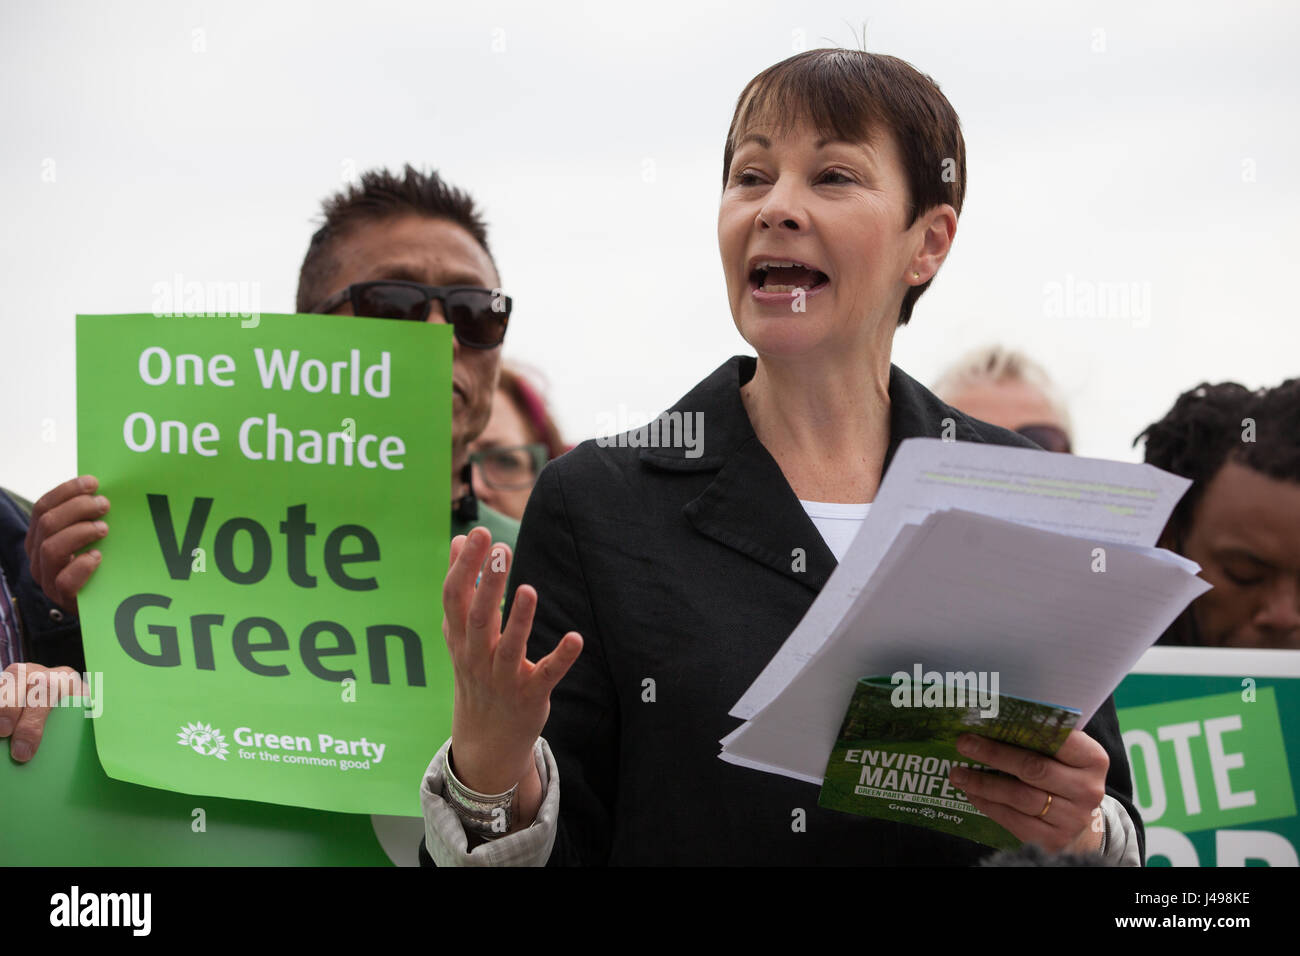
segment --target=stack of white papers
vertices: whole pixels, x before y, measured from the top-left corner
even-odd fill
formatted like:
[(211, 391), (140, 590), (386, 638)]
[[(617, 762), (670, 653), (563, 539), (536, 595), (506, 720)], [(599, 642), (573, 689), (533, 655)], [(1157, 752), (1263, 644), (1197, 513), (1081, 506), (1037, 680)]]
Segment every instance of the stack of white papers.
[(747, 721), (723, 740), (723, 760), (819, 784), (858, 678), (912, 670), (998, 673), (1001, 693), (1080, 710), (1082, 728), (1142, 655), (1193, 599), (1208, 589), (1194, 562), (1153, 546), (1189, 481), (1148, 466), (976, 443), (913, 439), (903, 442), (857, 537), (800, 624), (730, 713)]

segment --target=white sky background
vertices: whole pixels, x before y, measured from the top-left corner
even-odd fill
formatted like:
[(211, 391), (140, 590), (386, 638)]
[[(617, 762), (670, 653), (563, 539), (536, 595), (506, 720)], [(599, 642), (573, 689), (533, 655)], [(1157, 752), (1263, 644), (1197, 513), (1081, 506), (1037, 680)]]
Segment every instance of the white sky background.
[[(1136, 460), (1132, 437), (1196, 382), (1235, 379), (1253, 388), (1300, 374), (1300, 323), (1291, 294), (1299, 194), (1300, 8), (1284, 3), (971, 3), (705, 2), (628, 4), (379, 2), (0, 2), (0, 279), (5, 293), (0, 354), (0, 483), (31, 498), (76, 473), (74, 314), (152, 311), (155, 282), (255, 282), (262, 312), (292, 311), (297, 274), (322, 199), (351, 167), (432, 165), (483, 203), (506, 290), (517, 302), (504, 357), (541, 369), (566, 438), (585, 439), (620, 408), (653, 416), (732, 354), (748, 350), (731, 323), (715, 236), (724, 135), (740, 88), (760, 70), (805, 46), (854, 45), (865, 21), (868, 49), (901, 56), (938, 81), (962, 118), (968, 149), (968, 194), (952, 255), (895, 344), (894, 361), (926, 384), (965, 348), (995, 340), (1023, 348), (1046, 364), (1070, 399), (1081, 454)], [(1045, 286), (1080, 282), (1134, 283), (1150, 292), (1149, 314), (1126, 317), (1051, 316)]]

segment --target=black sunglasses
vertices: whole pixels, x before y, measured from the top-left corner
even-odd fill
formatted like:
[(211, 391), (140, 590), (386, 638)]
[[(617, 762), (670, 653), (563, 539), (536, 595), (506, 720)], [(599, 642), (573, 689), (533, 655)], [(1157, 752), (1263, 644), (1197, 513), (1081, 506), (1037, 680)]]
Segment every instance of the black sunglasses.
[(312, 311), (318, 314), (329, 314), (349, 300), (356, 316), (427, 322), (433, 300), (438, 300), (457, 340), (468, 348), (491, 349), (501, 344), (504, 339), (513, 300), (496, 290), (461, 285), (441, 287), (403, 280), (376, 280), (351, 285), (328, 298)]
[(1015, 431), (1039, 445), (1044, 450), (1060, 453), (1072, 453), (1070, 437), (1060, 427), (1049, 424), (1031, 424), (1018, 427)]

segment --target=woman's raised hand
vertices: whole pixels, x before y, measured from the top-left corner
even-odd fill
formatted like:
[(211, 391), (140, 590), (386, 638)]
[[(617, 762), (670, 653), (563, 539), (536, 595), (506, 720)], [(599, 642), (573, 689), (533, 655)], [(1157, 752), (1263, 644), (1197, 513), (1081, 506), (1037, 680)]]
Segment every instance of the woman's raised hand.
[(534, 664), (524, 656), (538, 600), (537, 591), (525, 584), (517, 588), (507, 627), (501, 629), (501, 607), (511, 560), (510, 547), (500, 543), (493, 545), (488, 530), (480, 527), (453, 539), (443, 593), (443, 631), (453, 664), (455, 688), (452, 733), (452, 760), (455, 776), (468, 788), (487, 794), (504, 793), (517, 783), (521, 786), (516, 797), (515, 829), (531, 824), (543, 797), (533, 758), (534, 746), (549, 715), (551, 691), (574, 663), (582, 649), (582, 637), (575, 632), (567, 633), (553, 651)]

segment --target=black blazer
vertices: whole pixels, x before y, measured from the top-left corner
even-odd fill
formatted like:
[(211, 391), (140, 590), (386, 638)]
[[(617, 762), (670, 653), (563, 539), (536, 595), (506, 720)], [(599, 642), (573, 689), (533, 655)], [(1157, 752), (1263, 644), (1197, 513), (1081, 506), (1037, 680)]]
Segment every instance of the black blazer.
[[(527, 652), (534, 662), (549, 652), (569, 629), (582, 633), (585, 647), (569, 674), (556, 686), (544, 735), (554, 752), (560, 775), (560, 825), (549, 864), (846, 864), (851, 865), (972, 864), (994, 851), (977, 843), (919, 828), (820, 809), (816, 785), (732, 765), (719, 759), (719, 740), (739, 724), (727, 713), (794, 629), (837, 564), (776, 463), (753, 432), (739, 392), (757, 368), (753, 357), (734, 357), (672, 407), (683, 415), (703, 412), (703, 454), (691, 459), (684, 448), (603, 447), (589, 440), (545, 467), (530, 498), (519, 535), (507, 598), (525, 581), (538, 589), (539, 605)], [(901, 440), (916, 436), (940, 437), (949, 418), (958, 440), (1036, 447), (1017, 434), (963, 416), (894, 366), (890, 369), (891, 431), (886, 470)], [(1110, 698), (1084, 730), (1109, 752), (1108, 792), (1122, 803), (1142, 834), (1113, 702)], [(791, 570), (795, 547), (806, 552), (806, 570)]]

